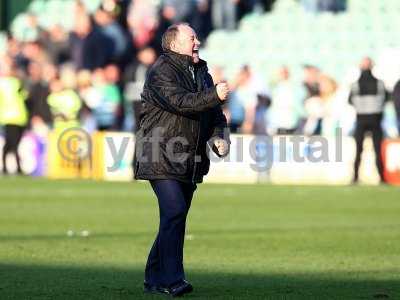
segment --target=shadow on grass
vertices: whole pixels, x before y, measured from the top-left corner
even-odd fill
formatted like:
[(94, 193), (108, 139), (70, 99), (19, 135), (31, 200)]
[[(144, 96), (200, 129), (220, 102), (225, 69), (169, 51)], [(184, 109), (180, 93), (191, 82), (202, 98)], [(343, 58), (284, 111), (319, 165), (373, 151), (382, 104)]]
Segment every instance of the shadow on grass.
[[(196, 299), (350, 299), (400, 299), (400, 280), (381, 280), (363, 277), (363, 273), (295, 274), (245, 274), (210, 272), (188, 270), (188, 276), (195, 288), (195, 292), (184, 297)], [(136, 269), (117, 269), (109, 268), (32, 266), (0, 264), (0, 299), (118, 299), (159, 299), (165, 296), (144, 295), (142, 289), (143, 271)]]

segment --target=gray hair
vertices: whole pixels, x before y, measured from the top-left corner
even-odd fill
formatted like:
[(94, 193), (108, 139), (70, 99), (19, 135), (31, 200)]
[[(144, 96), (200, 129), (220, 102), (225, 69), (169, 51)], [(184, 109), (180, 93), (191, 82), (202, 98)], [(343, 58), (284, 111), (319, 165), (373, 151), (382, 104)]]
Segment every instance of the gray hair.
[(179, 26), (185, 25), (187, 26), (191, 26), (187, 23), (185, 22), (181, 22), (172, 25), (167, 28), (162, 37), (162, 48), (164, 51), (171, 50), (171, 43), (176, 40), (177, 36), (179, 32)]

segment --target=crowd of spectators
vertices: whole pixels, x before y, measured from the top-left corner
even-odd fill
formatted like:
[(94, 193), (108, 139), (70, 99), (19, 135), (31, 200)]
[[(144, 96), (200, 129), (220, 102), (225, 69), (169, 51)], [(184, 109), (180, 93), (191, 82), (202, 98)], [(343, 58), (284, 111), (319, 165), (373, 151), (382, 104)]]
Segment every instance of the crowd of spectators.
[[(74, 7), (74, 22), (72, 30), (67, 30), (60, 24), (54, 24), (48, 28), (41, 27), (35, 14), (29, 14), (26, 21), (29, 25), (26, 30), (27, 39), (22, 41), (9, 33), (5, 53), (0, 56), (0, 78), (13, 77), (21, 82), (20, 89), (13, 91), (8, 90), (8, 94), (15, 98), (22, 92), (26, 94), (26, 108), (29, 114), (29, 119), (23, 126), (42, 132), (54, 128), (80, 124), (89, 130), (122, 130), (131, 131), (136, 129), (139, 117), (140, 101), (140, 94), (148, 68), (152, 65), (161, 51), (161, 35), (170, 24), (177, 22), (189, 22), (195, 29), (201, 39), (205, 39), (212, 29), (234, 30), (239, 19), (246, 13), (255, 9), (270, 9), (273, 0), (255, 0), (251, 1), (229, 0), (212, 1), (208, 0), (189, 0), (185, 1), (167, 0), (104, 0), (98, 9), (91, 14), (83, 2), (76, 0)], [(4, 83), (5, 89), (9, 89), (9, 83)], [(19, 114), (26, 113), (19, 110)]]
[[(231, 132), (249, 134), (286, 135), (299, 134), (309, 136), (315, 135), (334, 136), (341, 129), (342, 134), (349, 135), (353, 133), (356, 115), (354, 109), (349, 101), (349, 87), (343, 84), (339, 85), (333, 77), (312, 65), (303, 65), (303, 72), (302, 79), (292, 77), (291, 72), (287, 66), (281, 66), (277, 71), (275, 76), (269, 82), (263, 78), (249, 66), (245, 64), (229, 83), (232, 92), (225, 108), (225, 113), (228, 119)], [(393, 101), (395, 115), (388, 118), (384, 127), (387, 135), (394, 137), (400, 133), (400, 78), (388, 99)], [(222, 67), (214, 67), (211, 72), (215, 82), (226, 80)], [(352, 81), (356, 81), (358, 76), (355, 72)]]
[[(167, 0), (104, 0), (102, 4), (94, 13), (90, 13), (82, 2), (76, 0), (74, 8), (74, 27), (68, 31), (58, 23), (46, 29), (40, 27), (34, 14), (29, 15), (30, 29), (36, 38), (22, 42), (9, 33), (5, 53), (0, 56), (0, 91), (3, 95), (0, 100), (0, 125), (13, 127), (10, 132), (18, 137), (6, 151), (14, 151), (23, 129), (29, 128), (40, 135), (46, 135), (51, 129), (82, 126), (87, 130), (135, 131), (140, 117), (140, 95), (147, 72), (161, 51), (161, 35), (170, 24), (185, 21), (192, 25), (202, 40), (214, 29), (234, 30), (240, 17), (252, 10), (270, 10), (274, 0), (254, 0), (250, 1), (234, 0), (189, 0), (185, 1)], [(296, 82), (292, 79), (291, 72), (286, 66), (282, 66), (271, 84), (267, 85), (265, 80), (246, 65), (242, 67), (233, 80), (229, 82), (232, 92), (225, 110), (232, 132), (260, 134), (331, 134), (337, 126), (340, 107), (336, 103), (337, 84), (334, 79), (322, 72), (315, 66), (305, 65), (303, 82)], [(330, 6), (334, 11), (343, 6), (344, 0), (301, 0), (307, 9), (312, 5), (321, 11)], [(215, 82), (225, 80), (223, 69), (214, 66), (211, 71)]]
[[(336, 102), (337, 85), (334, 79), (320, 71), (317, 67), (310, 65), (303, 66), (303, 82), (295, 81), (291, 76), (290, 70), (285, 65), (280, 68), (270, 86), (246, 64), (229, 84), (232, 90), (229, 101), (224, 110), (228, 118), (231, 132), (250, 134), (266, 134), (273, 135), (278, 134), (333, 135), (339, 126), (341, 116), (339, 111), (343, 109), (343, 105)], [(222, 68), (213, 68), (212, 73), (214, 81), (224, 80)]]

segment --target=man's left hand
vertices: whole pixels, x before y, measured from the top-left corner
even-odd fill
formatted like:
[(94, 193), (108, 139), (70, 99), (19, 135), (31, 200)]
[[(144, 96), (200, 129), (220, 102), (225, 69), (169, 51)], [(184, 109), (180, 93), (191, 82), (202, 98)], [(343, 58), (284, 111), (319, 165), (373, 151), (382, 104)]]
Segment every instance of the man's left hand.
[(218, 152), (219, 156), (224, 156), (228, 153), (229, 149), (229, 145), (228, 144), (224, 139), (219, 138), (214, 140), (214, 145), (216, 148)]

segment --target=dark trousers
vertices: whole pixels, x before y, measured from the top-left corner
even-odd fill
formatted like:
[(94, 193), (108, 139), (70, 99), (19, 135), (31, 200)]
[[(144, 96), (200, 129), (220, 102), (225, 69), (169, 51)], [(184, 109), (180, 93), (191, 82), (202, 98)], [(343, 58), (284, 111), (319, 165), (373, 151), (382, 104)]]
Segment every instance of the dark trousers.
[(8, 173), (7, 165), (6, 164), (6, 160), (7, 154), (11, 153), (15, 153), (14, 154), (16, 158), (17, 167), (17, 171), (19, 174), (22, 173), (20, 162), (20, 158), (18, 152), (18, 147), (22, 137), (24, 131), (24, 127), (16, 125), (6, 125), (4, 126), (5, 136), (5, 143), (3, 149), (2, 157), (3, 169), (3, 173), (6, 174)]
[(361, 163), (361, 156), (363, 149), (363, 144), (365, 135), (368, 131), (372, 133), (373, 144), (376, 158), (376, 165), (382, 182), (384, 180), (383, 173), (383, 166), (381, 154), (381, 146), (383, 138), (383, 131), (379, 120), (371, 122), (357, 122), (354, 135), (356, 143), (356, 156), (354, 164), (354, 181), (358, 180), (360, 161)]
[(152, 285), (156, 285), (165, 287), (169, 287), (183, 280), (185, 277), (183, 265), (183, 252), (186, 220), (196, 186), (195, 184), (184, 183), (174, 180), (152, 180), (150, 183), (158, 199), (160, 220), (158, 233), (149, 254), (145, 271), (145, 281)]

